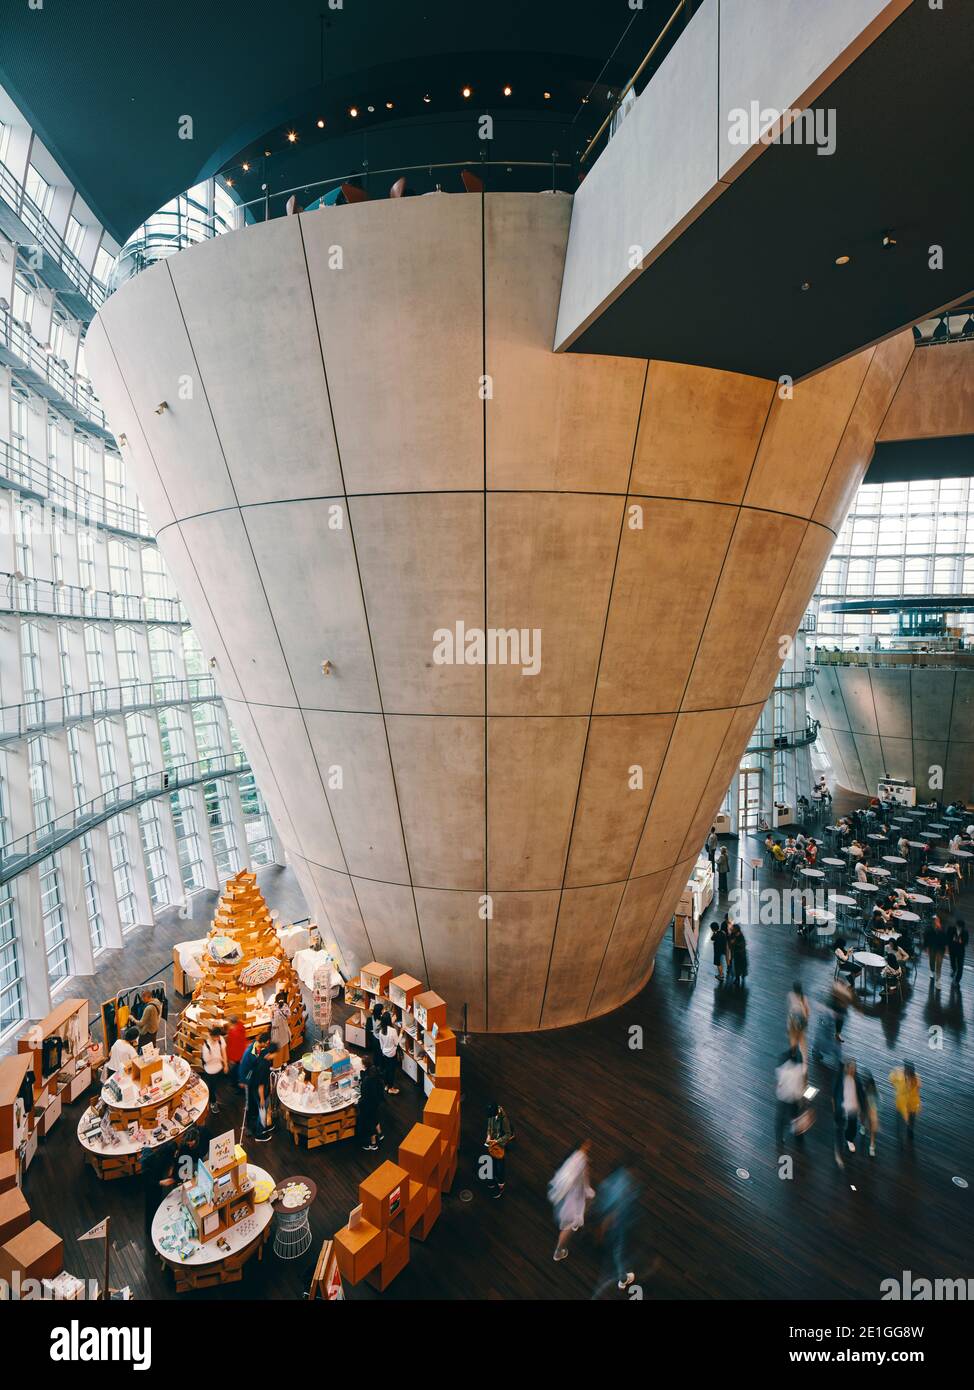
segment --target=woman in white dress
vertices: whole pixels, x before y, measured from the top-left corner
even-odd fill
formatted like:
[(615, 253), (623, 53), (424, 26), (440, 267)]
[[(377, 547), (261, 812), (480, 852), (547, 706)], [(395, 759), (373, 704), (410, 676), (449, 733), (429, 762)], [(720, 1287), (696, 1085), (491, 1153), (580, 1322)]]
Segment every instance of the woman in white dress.
[(587, 1203), (596, 1195), (589, 1182), (589, 1141), (585, 1140), (572, 1152), (555, 1173), (548, 1186), (548, 1196), (553, 1208), (559, 1235), (553, 1259), (559, 1261), (567, 1257), (569, 1237), (583, 1225)]

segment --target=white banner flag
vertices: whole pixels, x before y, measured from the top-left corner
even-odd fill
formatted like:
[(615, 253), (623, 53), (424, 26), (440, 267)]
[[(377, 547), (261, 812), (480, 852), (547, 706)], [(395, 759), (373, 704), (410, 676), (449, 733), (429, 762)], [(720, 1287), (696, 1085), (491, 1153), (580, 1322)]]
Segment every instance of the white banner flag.
[(107, 1234), (108, 1224), (108, 1219), (105, 1218), (95, 1226), (77, 1238), (79, 1242), (82, 1241), (105, 1238)]

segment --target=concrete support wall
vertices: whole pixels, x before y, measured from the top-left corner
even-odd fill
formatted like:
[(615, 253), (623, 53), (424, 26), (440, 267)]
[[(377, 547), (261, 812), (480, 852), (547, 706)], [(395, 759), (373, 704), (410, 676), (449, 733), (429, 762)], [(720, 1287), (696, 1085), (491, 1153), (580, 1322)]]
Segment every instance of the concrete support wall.
[[(141, 496), (313, 913), (338, 943), (350, 971), (374, 956), (428, 980), (475, 1029), (520, 1030), (569, 1024), (617, 1006), (646, 983), (672, 910), (781, 664), (781, 637), (795, 632), (913, 346), (908, 334), (828, 370), (780, 400), (771, 382), (663, 362), (551, 353), (572, 204), (564, 195), (428, 196), (324, 210), (247, 229), (185, 252), (135, 278), (109, 301), (89, 332), (86, 355), (114, 430), (125, 433)], [(510, 664), (439, 664), (436, 633), (460, 622), (468, 629), (525, 629), (542, 646), (536, 675)]]
[(810, 712), (822, 722), (820, 733), (840, 784), (858, 793), (876, 794), (876, 782), (885, 775), (905, 778), (923, 792), (949, 800), (974, 798), (974, 672), (936, 668), (905, 670), (887, 668), (820, 666), (809, 700)]

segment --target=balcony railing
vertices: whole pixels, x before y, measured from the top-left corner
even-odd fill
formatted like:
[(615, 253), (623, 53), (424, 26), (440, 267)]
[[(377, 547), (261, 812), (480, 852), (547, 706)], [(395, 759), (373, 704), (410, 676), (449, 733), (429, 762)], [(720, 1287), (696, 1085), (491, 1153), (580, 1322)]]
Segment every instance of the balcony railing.
[(91, 589), (13, 574), (0, 572), (0, 610), (23, 615), (32, 615), (65, 619), (135, 623), (151, 625), (187, 626), (189, 622), (178, 600), (126, 595)]
[(25, 188), (4, 164), (0, 162), (0, 197), (15, 214), (46, 255), (51, 257), (79, 292), (96, 310), (106, 299), (106, 291), (69, 248), (61, 236), (57, 234), (42, 211), (27, 193)]
[(0, 487), (8, 486), (25, 495), (53, 505), (67, 517), (72, 517), (83, 524), (135, 539), (145, 544), (155, 544), (155, 539), (147, 530), (147, 519), (137, 510), (81, 488), (51, 467), (33, 459), (19, 448), (0, 440)]
[[(555, 188), (559, 171), (571, 171), (574, 166), (566, 161), (485, 160), (472, 158), (467, 160), (375, 169), (360, 167), (340, 175), (268, 193), (236, 208), (236, 226), (218, 216), (186, 217), (179, 213), (158, 213), (123, 247), (109, 288), (112, 293), (129, 279), (151, 265), (201, 241), (285, 214), (287, 201), (293, 196), (301, 208), (309, 211), (330, 194), (338, 191), (343, 184), (360, 184), (378, 179), (393, 180), (411, 174), (423, 186), (418, 191), (434, 191), (446, 172), (468, 170), (485, 179), (493, 167), (508, 172), (530, 169), (544, 172), (544, 184)], [(457, 178), (458, 193), (462, 186)]]
[(835, 652), (818, 647), (808, 658), (818, 666), (870, 667), (915, 669), (922, 668), (946, 668), (958, 670), (974, 670), (974, 652), (957, 650), (923, 651), (862, 650), (857, 652), (844, 650)]
[(38, 345), (27, 329), (15, 320), (8, 309), (0, 312), (0, 344), (14, 359), (14, 368), (18, 364), (44, 381), (60, 399), (103, 431), (109, 431), (106, 418), (90, 387), (81, 385), (53, 356)]
[(818, 720), (810, 720), (804, 729), (772, 735), (757, 736), (759, 740), (747, 746), (746, 753), (758, 753), (765, 752), (780, 753), (795, 749), (809, 746), (817, 740), (820, 725)]
[(72, 841), (107, 820), (154, 798), (210, 780), (251, 772), (244, 754), (233, 753), (206, 758), (142, 776), (105, 792), (46, 825), (0, 848), (0, 883), (7, 881), (63, 848)]
[(801, 671), (781, 671), (776, 678), (775, 689), (781, 691), (805, 689), (811, 687), (814, 683), (814, 672), (807, 668)]
[(104, 717), (181, 705), (220, 700), (213, 677), (204, 675), (184, 679), (160, 679), (30, 701), (0, 707), (0, 742), (7, 743), (33, 735)]

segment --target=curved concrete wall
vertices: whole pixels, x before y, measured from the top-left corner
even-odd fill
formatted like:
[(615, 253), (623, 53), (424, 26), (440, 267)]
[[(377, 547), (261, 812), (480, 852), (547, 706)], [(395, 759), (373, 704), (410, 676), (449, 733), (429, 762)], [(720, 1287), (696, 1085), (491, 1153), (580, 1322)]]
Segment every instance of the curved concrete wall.
[[(139, 489), (313, 912), (329, 922), (350, 969), (375, 956), (427, 979), (475, 1029), (520, 1030), (571, 1023), (617, 1006), (645, 983), (673, 907), (779, 668), (781, 635), (794, 632), (870, 455), (883, 416), (913, 346), (908, 334), (829, 369), (780, 401), (771, 382), (699, 367), (551, 352), (572, 205), (565, 195), (432, 196), (323, 210), (254, 227), (192, 249), (144, 273), (111, 298), (88, 333), (87, 359), (115, 430), (125, 434)], [(441, 665), (434, 661), (434, 633), (461, 621), (468, 627), (540, 630), (541, 670), (533, 676), (509, 665)]]
[(944, 800), (974, 797), (974, 671), (931, 668), (899, 670), (888, 668), (827, 666), (816, 668), (816, 682), (809, 692), (809, 710), (821, 723), (820, 733), (840, 784), (855, 792), (875, 795), (877, 780), (886, 774), (906, 779), (920, 790), (942, 793), (931, 781), (941, 768)]

